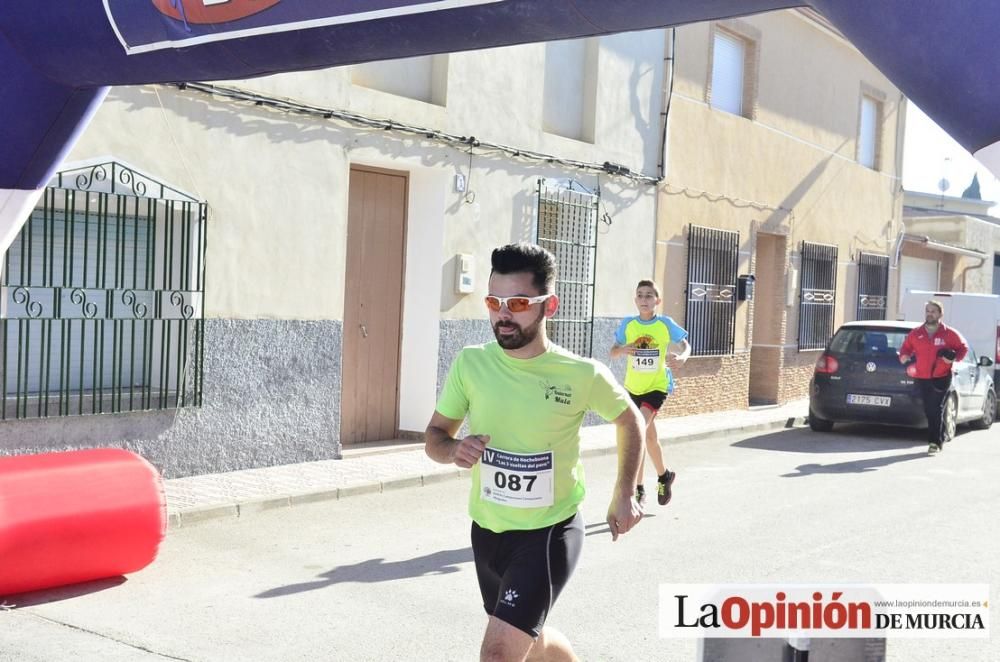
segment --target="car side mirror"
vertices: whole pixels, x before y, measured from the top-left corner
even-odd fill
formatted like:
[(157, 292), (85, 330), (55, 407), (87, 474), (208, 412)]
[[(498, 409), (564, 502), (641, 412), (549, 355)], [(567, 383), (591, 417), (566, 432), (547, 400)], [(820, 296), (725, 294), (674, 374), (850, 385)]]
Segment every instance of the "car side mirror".
[(986, 356), (980, 356), (979, 358), (978, 365), (984, 367), (988, 367), (993, 365), (994, 361), (990, 358)]

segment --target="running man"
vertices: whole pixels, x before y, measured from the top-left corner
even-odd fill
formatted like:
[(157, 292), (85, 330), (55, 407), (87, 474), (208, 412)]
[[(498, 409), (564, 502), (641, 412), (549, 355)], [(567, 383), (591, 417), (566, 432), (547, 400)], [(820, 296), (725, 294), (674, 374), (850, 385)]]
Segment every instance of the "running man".
[[(537, 245), (520, 243), (494, 249), (486, 303), (496, 342), (464, 348), (454, 361), (424, 437), (427, 455), (438, 462), (471, 469), (470, 511), (472, 545), (483, 604), (489, 618), (480, 653), (482, 661), (577, 660), (567, 639), (544, 622), (575, 567), (584, 541), (584, 524), (578, 510), (585, 493), (580, 455), (580, 427), (586, 410), (593, 410), (616, 425), (619, 452), (618, 475), (606, 518), (613, 540), (632, 529), (643, 516), (634, 496), (634, 483), (641, 452), (641, 416), (606, 366), (558, 347), (546, 338), (545, 319), (555, 314), (559, 301), (553, 292), (556, 270), (554, 255)], [(455, 439), (467, 415), (470, 435)]]
[(655, 314), (661, 300), (657, 286), (650, 280), (642, 280), (637, 284), (635, 302), (639, 315), (624, 319), (616, 331), (615, 344), (610, 351), (611, 358), (624, 355), (629, 356), (626, 370), (625, 387), (645, 418), (645, 452), (640, 462), (635, 490), (640, 505), (645, 505), (645, 488), (643, 484), (644, 459), (647, 452), (657, 473), (657, 502), (665, 506), (672, 498), (672, 485), (677, 475), (665, 466), (654, 419), (673, 388), (673, 376), (667, 364), (668, 351), (671, 344), (679, 344), (683, 350), (674, 359), (682, 365), (689, 357), (691, 349), (687, 339), (687, 332), (669, 317)]
[(942, 416), (944, 399), (949, 391), (951, 383), (953, 361), (962, 361), (968, 352), (968, 346), (959, 334), (942, 322), (943, 310), (940, 301), (930, 300), (925, 303), (925, 323), (910, 331), (899, 350), (899, 359), (902, 364), (916, 363), (910, 370), (919, 390), (928, 424), (928, 453), (934, 454), (942, 451), (945, 438)]

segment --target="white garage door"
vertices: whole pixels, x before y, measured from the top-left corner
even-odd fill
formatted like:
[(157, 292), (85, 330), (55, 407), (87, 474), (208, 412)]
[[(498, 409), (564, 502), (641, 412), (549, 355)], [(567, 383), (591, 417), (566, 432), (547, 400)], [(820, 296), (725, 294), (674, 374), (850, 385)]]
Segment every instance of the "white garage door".
[(901, 275), (901, 284), (900, 288), (901, 294), (914, 290), (937, 291), (939, 286), (940, 261), (907, 256), (903, 256), (900, 263)]

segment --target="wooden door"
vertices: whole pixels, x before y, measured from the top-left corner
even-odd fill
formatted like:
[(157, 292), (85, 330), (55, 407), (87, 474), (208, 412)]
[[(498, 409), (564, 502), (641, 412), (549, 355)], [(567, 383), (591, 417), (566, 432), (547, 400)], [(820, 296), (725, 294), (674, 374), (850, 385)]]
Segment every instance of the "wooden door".
[(341, 423), (341, 443), (347, 444), (396, 438), (398, 429), (399, 368), (408, 182), (406, 173), (371, 168), (352, 167), (350, 175), (344, 324)]

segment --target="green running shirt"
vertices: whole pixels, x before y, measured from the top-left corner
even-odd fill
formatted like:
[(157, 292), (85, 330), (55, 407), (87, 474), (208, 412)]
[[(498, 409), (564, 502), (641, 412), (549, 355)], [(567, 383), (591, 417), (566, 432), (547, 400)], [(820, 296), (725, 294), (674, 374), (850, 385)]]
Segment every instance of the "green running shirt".
[(586, 411), (593, 410), (608, 422), (618, 417), (629, 405), (628, 396), (605, 365), (550, 344), (544, 353), (528, 360), (509, 357), (496, 342), (464, 348), (454, 360), (435, 411), (450, 419), (463, 420), (468, 414), (469, 434), (491, 435), (482, 460), (472, 467), (469, 514), (478, 525), (498, 533), (510, 530), (534, 530), (555, 524), (574, 515), (585, 494), (583, 465), (580, 460), (580, 428)]

